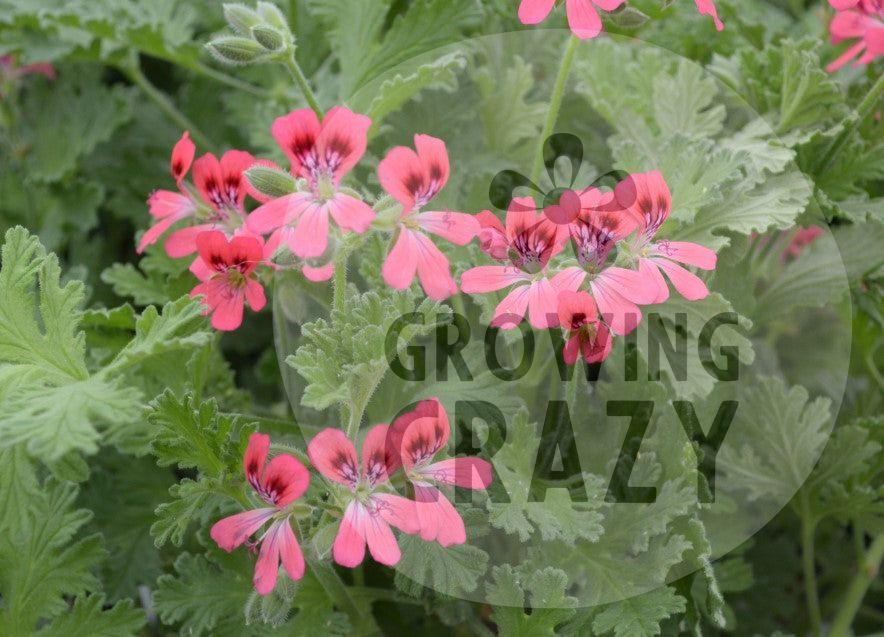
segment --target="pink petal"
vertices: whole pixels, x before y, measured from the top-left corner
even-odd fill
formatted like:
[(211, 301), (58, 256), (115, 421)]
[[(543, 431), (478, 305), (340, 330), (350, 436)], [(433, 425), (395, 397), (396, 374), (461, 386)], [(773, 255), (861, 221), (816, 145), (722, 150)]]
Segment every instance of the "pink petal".
[(386, 283), (394, 289), (405, 290), (410, 286), (416, 273), (419, 255), (417, 243), (414, 232), (406, 228), (402, 227), (398, 238), (393, 248), (388, 254), (382, 267), (382, 275)]
[(153, 244), (176, 222), (181, 218), (170, 216), (160, 221), (147, 229), (142, 235), (136, 250), (137, 254), (141, 254), (149, 246)]
[(293, 193), (273, 200), (255, 209), (247, 218), (246, 225), (250, 231), (259, 234), (264, 234), (295, 221), (304, 211), (314, 203), (314, 198), (306, 193)]
[(230, 264), (238, 267), (245, 276), (249, 276), (263, 260), (264, 248), (263, 238), (259, 235), (245, 234), (238, 234), (229, 239), (230, 253)]
[[(233, 264), (230, 244), (224, 233), (217, 230), (208, 230), (202, 229), (198, 232), (194, 233), (195, 244), (201, 258), (208, 264), (213, 265), (218, 264), (219, 267), (214, 268), (219, 271), (221, 266)], [(192, 230), (200, 226), (196, 226), (187, 230)]]
[[(434, 397), (421, 401), (411, 410), (397, 417), (390, 427), (386, 439), (386, 459), (388, 472), (392, 473), (402, 464), (406, 453), (403, 447), (403, 440), (406, 432), (416, 420), (427, 419), (438, 420), (440, 416), (444, 419), (446, 428), (448, 425), (448, 416), (438, 399)], [(413, 466), (414, 460), (409, 458), (407, 466)]]
[(393, 494), (381, 493), (376, 493), (371, 496), (377, 512), (385, 522), (409, 534), (419, 533), (420, 525), (415, 504), (412, 500)]
[(557, 295), (557, 312), (560, 325), (566, 329), (573, 329), (589, 322), (596, 322), (598, 313), (595, 302), (589, 294), (583, 291), (579, 292), (564, 290)]
[(653, 260), (657, 265), (666, 272), (667, 276), (681, 295), (688, 300), (699, 300), (708, 296), (709, 292), (705, 284), (699, 277), (680, 266), (670, 261), (661, 258)]
[(330, 262), (322, 266), (313, 267), (305, 264), (302, 268), (302, 272), (309, 281), (316, 282), (321, 282), (330, 280), (334, 273), (334, 262)]
[(631, 215), (642, 232), (650, 234), (655, 233), (668, 217), (671, 211), (671, 194), (660, 170), (646, 173), (637, 173), (629, 175), (615, 187), (615, 196), (619, 205)]
[(394, 566), (400, 559), (401, 553), (394, 535), (388, 523), (377, 510), (373, 512), (366, 510), (365, 514), (360, 517), (363, 533), (371, 555), (377, 562), (389, 566)]
[[(192, 254), (198, 250), (197, 241), (197, 237), (204, 233), (214, 230), (215, 226), (212, 224), (201, 224), (199, 225), (182, 228), (170, 234), (164, 245), (165, 250), (168, 255), (173, 258), (181, 258)], [(219, 231), (215, 231), (219, 234), (224, 234)]]
[(522, 24), (531, 25), (540, 23), (548, 16), (553, 7), (555, 0), (522, 0), (518, 12), (519, 19)]
[(558, 294), (548, 279), (542, 278), (530, 284), (528, 305), (529, 315), (529, 320), (532, 326), (538, 329), (544, 329), (558, 326), (558, 316), (557, 312)]
[(266, 298), (264, 290), (260, 283), (250, 278), (246, 283), (245, 294), (245, 299), (251, 310), (257, 312), (264, 308), (266, 304)]
[(422, 233), (414, 232), (414, 237), (417, 250), (417, 271), (422, 287), (427, 295), (434, 300), (443, 300), (457, 293), (457, 287), (450, 272), (450, 265), (448, 259), (430, 239)]
[(205, 282), (211, 279), (216, 274), (215, 270), (198, 256), (197, 256), (191, 264), (189, 269), (200, 281)]
[(280, 522), (276, 522), (270, 529), (262, 541), (258, 559), (256, 563), (253, 578), (253, 584), (257, 592), (261, 595), (267, 595), (276, 587), (280, 557), (280, 548), (277, 533)]
[(655, 244), (657, 254), (678, 262), (697, 267), (706, 270), (714, 270), (716, 266), (717, 256), (713, 250), (697, 244), (688, 242), (677, 242), (668, 241)]
[(180, 218), (192, 215), (195, 211), (196, 207), (191, 198), (183, 194), (176, 192), (164, 190), (157, 190), (152, 193), (148, 200), (149, 212), (155, 218), (159, 219), (172, 216)]
[(596, 37), (602, 31), (602, 23), (599, 15), (590, 0), (566, 0), (566, 9), (569, 26), (574, 35), (582, 39), (587, 39)]
[(288, 520), (280, 520), (277, 532), (277, 537), (279, 545), (279, 551), (283, 567), (288, 575), (293, 581), (297, 581), (303, 577), (305, 570), (305, 562), (301, 548)]
[(484, 490), (492, 483), (493, 470), (491, 464), (483, 459), (472, 457), (459, 457), (440, 461), (429, 465), (420, 470), (421, 475), (441, 483), (477, 490)]
[(303, 464), (289, 454), (282, 454), (273, 458), (266, 467), (261, 476), (258, 490), (260, 495), (279, 508), (284, 508), (300, 497), (309, 488), (310, 474)]
[(321, 256), (326, 250), (328, 245), (329, 213), (327, 205), (314, 204), (305, 209), (289, 239), (289, 246), (295, 255), (305, 259)]
[(491, 326), (503, 329), (512, 329), (517, 327), (524, 317), (528, 307), (531, 284), (516, 286), (497, 306), (495, 310), (494, 316), (491, 322)]
[(315, 112), (309, 108), (296, 110), (274, 120), (271, 130), (272, 135), (291, 163), (292, 174), (307, 178), (311, 177), (309, 171), (303, 166), (302, 161), (307, 155), (315, 154), (316, 140), (321, 130), (321, 125)]
[(860, 0), (829, 0), (829, 4), (834, 8), (839, 11), (841, 11), (852, 8), (859, 4)]
[(265, 434), (254, 433), (250, 435), (248, 445), (243, 458), (243, 465), (246, 478), (253, 487), (257, 487), (260, 481), (260, 477), (269, 452), (271, 441), (269, 436)]
[(513, 266), (493, 265), (478, 266), (464, 272), (461, 278), (461, 287), (462, 291), (469, 294), (484, 293), (500, 290), (513, 284), (528, 279), (527, 275)]
[(219, 304), (213, 307), (211, 324), (216, 330), (223, 331), (232, 331), (237, 329), (241, 326), (244, 308), (244, 299), (241, 292), (235, 292)]
[(233, 197), (230, 203), (235, 204), (237, 208), (242, 208), (244, 199), (248, 191), (248, 187), (244, 172), (254, 165), (257, 159), (248, 152), (236, 150), (231, 150), (224, 153), (220, 160), (220, 169), (224, 190), (228, 195), (226, 199)]
[(331, 163), (334, 168), (334, 178), (336, 183), (357, 164), (366, 150), (367, 142), (367, 134), (372, 122), (370, 118), (364, 115), (354, 113), (345, 107), (337, 106), (327, 112), (323, 119), (321, 131), (316, 139), (316, 151), (321, 160), (328, 160), (332, 158)]
[(717, 30), (721, 32), (724, 28), (724, 25), (719, 18), (713, 0), (695, 0), (698, 12), (702, 15), (710, 15), (713, 19)]
[(404, 213), (408, 213), (414, 208), (415, 202), (414, 194), (409, 185), (413, 175), (417, 175), (422, 170), (420, 159), (415, 151), (407, 147), (401, 146), (391, 149), (378, 166), (378, 175), (380, 183), (386, 192), (402, 205)]
[(359, 473), (355, 447), (350, 439), (339, 429), (327, 428), (317, 434), (308, 445), (307, 453), (311, 463), (327, 479), (355, 488)]
[(655, 277), (649, 277), (646, 273), (617, 267), (609, 267), (597, 275), (596, 279), (601, 281), (607, 289), (615, 290), (619, 295), (636, 304), (654, 304), (659, 294), (659, 280)]
[(372, 487), (388, 479), (387, 446), (389, 426), (380, 423), (370, 429), (362, 445), (362, 474)]
[(415, 501), (418, 519), (420, 524), (420, 537), (426, 541), (436, 541), (443, 547), (464, 543), (466, 539), (465, 527), (462, 519), (457, 511), (448, 499), (436, 488), (428, 485), (424, 486), (415, 485)]
[(417, 215), (415, 219), (419, 226), (425, 231), (439, 236), (456, 245), (467, 245), (480, 231), (480, 224), (473, 215), (456, 212), (425, 212)]
[(173, 177), (179, 185), (189, 170), (195, 154), (195, 144), (190, 139), (189, 134), (186, 130), (173, 148), (170, 164), (170, 170)]
[(365, 553), (365, 541), (362, 529), (362, 518), (369, 515), (363, 505), (354, 499), (346, 508), (333, 544), (332, 552), (334, 561), (342, 566), (353, 568), (362, 563)]
[(443, 140), (427, 135), (416, 134), (414, 138), (415, 148), (421, 162), (426, 183), (432, 186), (431, 191), (436, 194), (446, 185), (450, 174), (450, 165), (446, 146)]
[(367, 203), (348, 195), (341, 193), (336, 193), (334, 197), (328, 201), (328, 210), (339, 227), (361, 234), (366, 231), (375, 218), (375, 213)]
[(603, 279), (595, 279), (590, 284), (593, 296), (603, 319), (610, 324), (613, 332), (619, 335), (625, 335), (635, 329), (640, 321), (642, 316), (639, 308), (633, 303), (624, 298)]
[(214, 154), (210, 153), (206, 153), (194, 162), (193, 169), (193, 176), (194, 184), (199, 192), (203, 200), (217, 210), (219, 206), (219, 198), (221, 190), (224, 186), (224, 181), (222, 173), (220, 163)]
[(577, 291), (583, 283), (587, 275), (586, 271), (578, 267), (569, 267), (556, 274), (550, 281), (554, 288), (559, 291), (569, 290), (570, 291)]
[(579, 335), (575, 334), (568, 339), (563, 349), (563, 360), (566, 365), (574, 365), (576, 362), (581, 352), (581, 340)]
[(583, 340), (581, 343), (581, 352), (584, 358), (587, 363), (597, 363), (606, 359), (610, 352), (612, 347), (612, 340), (607, 329), (604, 324), (599, 324), (595, 339), (589, 340)]
[(432, 457), (446, 446), (450, 435), (450, 424), (447, 414), (438, 399), (431, 399), (420, 402), (414, 411), (394, 421), (394, 434), (390, 437), (397, 442), (400, 459), (407, 469), (428, 462)]
[(511, 201), (506, 214), (506, 234), (509, 242), (512, 243), (518, 235), (534, 227), (539, 222), (537, 210), (537, 207), (533, 199), (529, 197), (516, 197)]
[(641, 276), (647, 280), (649, 286), (654, 285), (657, 289), (657, 294), (652, 303), (657, 304), (665, 302), (669, 297), (669, 287), (662, 275), (659, 268), (653, 259), (639, 259), (639, 272)]
[(594, 0), (594, 4), (595, 4), (602, 9), (609, 12), (615, 10), (621, 6), (627, 0)]
[(276, 513), (276, 508), (262, 508), (242, 512), (222, 519), (214, 524), (210, 531), (210, 536), (221, 549), (229, 552), (242, 544)]

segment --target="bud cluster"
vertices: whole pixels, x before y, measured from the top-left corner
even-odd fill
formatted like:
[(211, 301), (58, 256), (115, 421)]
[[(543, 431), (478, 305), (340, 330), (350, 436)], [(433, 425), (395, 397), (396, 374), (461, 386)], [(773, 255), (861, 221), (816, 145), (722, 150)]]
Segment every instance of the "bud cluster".
[(228, 24), (235, 34), (218, 36), (205, 45), (219, 61), (233, 65), (244, 65), (271, 60), (292, 52), (295, 46), (295, 40), (284, 15), (273, 2), (259, 1), (254, 9), (242, 4), (232, 3), (223, 5), (224, 14)]

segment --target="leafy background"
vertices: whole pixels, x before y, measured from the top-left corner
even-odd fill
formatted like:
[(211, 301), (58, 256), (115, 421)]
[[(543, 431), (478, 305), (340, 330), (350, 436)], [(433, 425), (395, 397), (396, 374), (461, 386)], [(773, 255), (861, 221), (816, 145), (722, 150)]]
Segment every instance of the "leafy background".
[[(446, 553), (403, 539), (402, 574), (371, 566), (353, 576), (315, 568), (297, 586), (284, 579), (267, 599), (254, 595), (247, 551), (224, 554), (207, 541), (208, 530), (242, 487), (240, 464), (245, 439), (256, 427), (298, 447), (309, 417), (295, 428), (277, 358), (271, 312), (251, 316), (237, 334), (212, 334), (186, 293), (193, 284), (185, 266), (154, 250), (138, 261), (133, 238), (146, 222), (145, 197), (168, 182), (168, 149), (186, 127), (205, 151), (239, 147), (267, 157), (276, 152), (268, 133), (271, 119), (304, 103), (282, 67), (267, 65), (233, 69), (218, 66), (201, 45), (225, 29), (222, 7), (215, 1), (0, 0), (0, 53), (15, 53), (20, 63), (52, 61), (58, 80), (30, 76), (3, 88), (0, 229), (4, 234), (0, 290), (0, 635), (191, 635), (399, 633), (633, 635), (705, 631), (743, 634), (875, 632), (884, 623), (882, 586), (874, 577), (882, 556), (881, 279), (884, 203), (884, 144), (878, 119), (854, 114), (880, 71), (880, 64), (829, 76), (822, 67), (837, 54), (826, 42), (827, 5), (822, 2), (718, 0), (727, 29), (719, 35), (688, 1), (637, 0), (605, 25), (609, 32), (639, 37), (702, 65), (743, 101), (734, 105), (692, 66), (606, 40), (577, 60), (563, 116), (589, 102), (597, 116), (582, 133), (598, 162), (636, 171), (660, 167), (673, 187), (678, 236), (719, 248), (722, 264), (706, 312), (729, 306), (752, 319), (755, 342), (775, 335), (782, 368), (816, 369), (815, 375), (753, 384), (749, 401), (780, 435), (754, 457), (754, 481), (743, 486), (758, 497), (778, 483), (791, 503), (747, 543), (715, 562), (698, 516), (674, 506), (642, 521), (650, 530), (636, 543), (618, 544), (617, 526), (636, 522), (605, 514), (595, 500), (555, 516), (517, 502), (497, 511), (464, 511), (471, 538), (493, 530), (563, 545), (585, 542), (607, 558), (611, 572), (640, 587), (630, 599), (578, 608), (566, 570), (546, 563), (494, 566), (476, 545)], [(551, 79), (541, 63), (504, 48), (479, 52), (508, 71), (459, 85), (459, 73), (474, 60), (451, 54), (408, 66), (410, 60), (464, 38), (519, 29), (510, 0), (294, 0), (280, 4), (298, 40), (298, 59), (325, 105), (344, 101), (374, 118), (369, 164), (387, 147), (427, 128), (428, 112), (477, 132), (449, 142), (457, 156), (475, 155), (475, 184), (516, 162), (529, 165), (546, 109)], [(371, 376), (383, 344), (371, 337), (350, 348), (341, 338), (327, 368), (306, 348), (283, 370), (288, 389), (306, 388), (304, 406), (317, 410), (373, 392), (350, 381)], [(831, 351), (788, 347), (796, 329), (782, 320), (804, 312), (804, 336), (835, 320), (852, 341), (821, 340), (850, 353), (847, 387), (831, 438), (824, 426)], [(850, 295), (825, 243), (783, 266), (776, 253), (750, 250), (752, 231), (776, 239), (822, 218), (829, 224), (846, 266)], [(355, 334), (388, 321), (414, 298), (353, 294), (354, 312), (330, 318), (331, 334)], [(783, 482), (781, 440), (800, 441), (808, 456), (823, 455), (808, 481)], [(652, 457), (642, 469), (677, 503), (685, 476)], [(515, 440), (500, 458), (502, 475), (518, 482), (529, 440)], [(363, 282), (375, 283), (383, 244), (377, 240), (358, 264)], [(444, 196), (480, 202), (482, 192), (455, 177)], [(278, 294), (276, 314), (297, 323), (298, 301)], [(482, 591), (482, 604), (443, 594), (454, 584)], [(459, 111), (456, 88), (475, 92), (480, 111)], [(689, 556), (703, 569), (672, 580), (673, 568)], [(631, 67), (627, 91), (609, 71), (620, 65)], [(519, 413), (521, 435), (533, 436), (525, 411)], [(559, 56), (558, 40), (549, 39), (549, 57)], [(476, 255), (454, 254), (457, 268)], [(746, 460), (722, 457), (725, 470)]]

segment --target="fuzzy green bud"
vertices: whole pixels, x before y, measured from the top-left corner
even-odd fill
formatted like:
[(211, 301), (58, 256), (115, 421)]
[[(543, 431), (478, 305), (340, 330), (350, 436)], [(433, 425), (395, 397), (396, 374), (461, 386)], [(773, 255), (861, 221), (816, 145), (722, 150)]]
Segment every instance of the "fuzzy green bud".
[(259, 192), (266, 196), (274, 198), (281, 197), (297, 191), (296, 183), (293, 177), (287, 173), (276, 169), (265, 166), (256, 165), (245, 171), (245, 175), (251, 185)]
[(251, 36), (264, 48), (273, 53), (278, 53), (285, 49), (287, 44), (284, 36), (278, 29), (262, 24), (251, 28)]
[(230, 36), (222, 36), (213, 40), (206, 45), (209, 50), (219, 61), (235, 65), (243, 65), (258, 61), (268, 52), (258, 43), (250, 38)]
[(250, 30), (261, 23), (261, 18), (256, 11), (242, 4), (229, 3), (223, 5), (223, 10), (225, 18), (229, 26), (238, 34), (244, 36), (250, 35)]

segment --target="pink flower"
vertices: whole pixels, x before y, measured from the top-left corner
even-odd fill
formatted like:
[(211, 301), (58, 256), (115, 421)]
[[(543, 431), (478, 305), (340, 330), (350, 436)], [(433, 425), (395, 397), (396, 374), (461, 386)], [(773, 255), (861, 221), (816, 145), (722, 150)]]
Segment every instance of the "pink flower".
[[(247, 188), (244, 172), (257, 161), (252, 155), (244, 151), (232, 150), (225, 152), (220, 160), (212, 153), (205, 154), (194, 162), (195, 147), (186, 131), (173, 149), (170, 165), (170, 171), (180, 191), (159, 190), (152, 193), (148, 201), (150, 214), (159, 221), (144, 233), (137, 249), (139, 255), (149, 245), (153, 244), (174, 224), (186, 218), (195, 218), (199, 223), (172, 232), (164, 244), (168, 255), (174, 258), (184, 257), (197, 251), (196, 237), (207, 230), (219, 230), (229, 237), (244, 232), (244, 221), (247, 216), (244, 205)], [(193, 170), (193, 188), (183, 182), (192, 164)]]
[(818, 226), (811, 226), (807, 228), (801, 228), (792, 238), (789, 244), (782, 254), (782, 260), (784, 261), (789, 257), (796, 258), (803, 252), (804, 248), (812, 243), (818, 238), (823, 235), (823, 229)]
[(450, 262), (425, 233), (435, 234), (457, 245), (466, 245), (479, 233), (479, 224), (474, 216), (458, 212), (419, 212), (444, 188), (449, 176), (449, 159), (444, 141), (427, 135), (414, 135), (415, 151), (406, 147), (397, 147), (391, 150), (377, 168), (381, 185), (403, 208), (397, 227), (398, 236), (383, 265), (382, 272), (385, 282), (395, 289), (404, 290), (410, 286), (417, 275), (426, 294), (434, 300), (442, 300), (457, 292), (457, 287), (450, 273)]
[(242, 512), (225, 518), (215, 523), (211, 529), (210, 535), (220, 548), (229, 552), (244, 543), (268, 521), (274, 520), (265, 533), (250, 546), (261, 546), (253, 577), (253, 584), (260, 595), (268, 595), (276, 585), (280, 561), (291, 580), (299, 580), (304, 574), (305, 564), (302, 552), (289, 520), (291, 513), (287, 508), (307, 490), (310, 480), (309, 472), (296, 458), (286, 454), (276, 456), (265, 466), (270, 446), (270, 436), (256, 433), (250, 436), (243, 462), (246, 479), (260, 498), (271, 506)]
[(267, 303), (262, 285), (253, 277), (257, 266), (265, 261), (265, 244), (260, 237), (242, 235), (228, 239), (220, 230), (205, 231), (196, 237), (198, 257), (190, 267), (191, 272), (202, 282), (191, 291), (191, 296), (202, 296), (206, 314), (212, 314), (212, 327), (224, 331), (236, 330), (242, 323), (244, 303), (247, 302), (253, 311), (260, 311)]
[(364, 559), (366, 543), (373, 558), (380, 563), (393, 567), (399, 560), (401, 553), (390, 525), (410, 534), (416, 533), (419, 529), (415, 503), (398, 495), (381, 491), (388, 479), (385, 445), (389, 429), (388, 425), (377, 425), (368, 432), (362, 447), (361, 469), (354, 445), (340, 429), (327, 428), (319, 433), (309, 443), (307, 452), (311, 462), (325, 478), (346, 487), (346, 507), (332, 548), (333, 560), (344, 567), (357, 567)]
[(420, 537), (426, 541), (436, 541), (443, 547), (465, 543), (466, 535), (463, 520), (453, 505), (435, 485), (459, 486), (464, 488), (484, 490), (491, 484), (493, 471), (489, 462), (475, 457), (460, 457), (431, 462), (434, 456), (446, 447), (450, 434), (450, 426), (447, 413), (436, 397), (420, 402), (415, 409), (397, 418), (391, 427), (386, 442), (387, 471), (391, 475), (400, 464), (404, 467), (406, 478), (413, 486)]
[(828, 72), (833, 72), (855, 59), (853, 66), (868, 64), (884, 54), (884, 2), (880, 0), (828, 0), (838, 12), (829, 25), (832, 44), (838, 44), (846, 40), (857, 40), (843, 52), (844, 53), (826, 67)]
[[(582, 39), (595, 38), (602, 31), (602, 22), (595, 6), (609, 12), (615, 10), (623, 4), (626, 0), (566, 0), (566, 9), (569, 26), (574, 35)], [(549, 15), (553, 8), (556, 0), (522, 0), (518, 11), (520, 21), (524, 24), (532, 25), (540, 23)]]
[(53, 66), (48, 63), (35, 63), (19, 66), (15, 55), (8, 54), (0, 56), (0, 75), (5, 78), (12, 80), (16, 80), (21, 77), (30, 74), (39, 74), (44, 76), (50, 80), (55, 80), (57, 75)]
[(706, 297), (709, 293), (704, 281), (675, 262), (682, 263), (706, 270), (714, 270), (717, 258), (715, 252), (703, 246), (693, 243), (663, 240), (655, 242), (654, 237), (671, 212), (671, 197), (669, 189), (660, 171), (630, 175), (616, 186), (615, 193), (618, 202), (637, 224), (637, 231), (633, 249), (638, 258), (639, 272), (646, 281), (657, 289), (656, 297), (650, 302), (661, 303), (669, 298), (669, 288), (662, 275), (663, 271), (681, 295), (690, 300), (698, 300)]
[(724, 25), (718, 16), (716, 8), (713, 0), (695, 0), (696, 5), (698, 12), (702, 15), (708, 15), (712, 17), (717, 30), (721, 32), (724, 28)]
[(532, 326), (539, 329), (557, 326), (557, 291), (548, 277), (546, 267), (551, 257), (561, 251), (560, 228), (537, 212), (532, 198), (516, 197), (510, 204), (506, 217), (506, 228), (490, 213), (481, 216), (483, 246), (489, 246), (487, 252), (497, 260), (509, 259), (510, 264), (478, 266), (463, 273), (461, 281), (462, 290), (469, 294), (493, 292), (512, 286), (512, 289), (496, 308), (492, 322), (493, 326), (509, 329), (516, 327), (527, 312)]
[(247, 226), (253, 233), (262, 234), (281, 228), (281, 240), (294, 254), (303, 259), (311, 259), (323, 255), (328, 247), (329, 215), (342, 230), (364, 233), (376, 216), (369, 205), (339, 188), (340, 181), (357, 163), (365, 152), (371, 120), (367, 116), (356, 114), (344, 107), (335, 107), (328, 112), (321, 123), (312, 109), (297, 110), (275, 120), (272, 127), (273, 137), (290, 160), (292, 174), (307, 181), (307, 190), (286, 195), (263, 204), (248, 217)]
[(629, 235), (635, 227), (635, 222), (621, 210), (612, 193), (604, 193), (597, 189), (592, 188), (580, 193), (580, 211), (577, 217), (569, 226), (571, 239), (579, 266), (566, 268), (553, 278), (553, 285), (558, 290), (577, 291), (588, 278), (590, 291), (599, 310), (614, 332), (622, 335), (630, 332), (639, 324), (642, 315), (638, 305), (653, 302), (657, 295), (656, 284), (630, 269), (607, 266), (609, 256), (615, 245)]
[(602, 362), (610, 353), (612, 342), (607, 327), (599, 320), (596, 305), (591, 296), (586, 292), (566, 291), (560, 292), (558, 299), (558, 311), (560, 324), (569, 332), (569, 338), (563, 350), (563, 359), (566, 364), (573, 365), (581, 355), (587, 363)]

